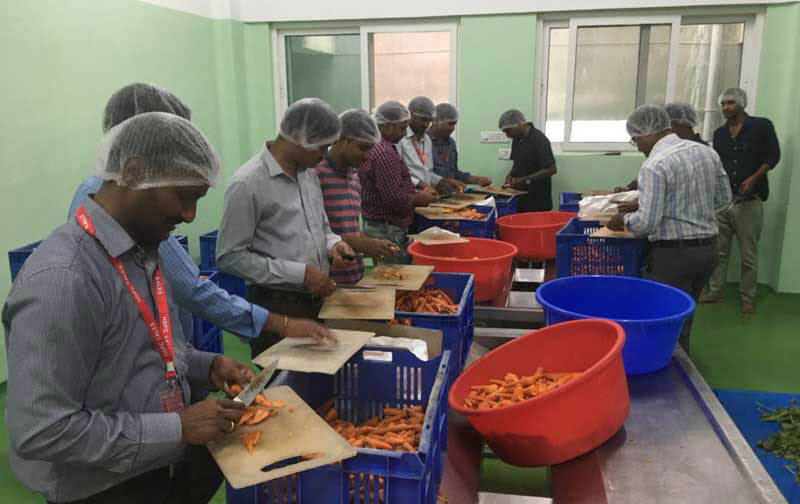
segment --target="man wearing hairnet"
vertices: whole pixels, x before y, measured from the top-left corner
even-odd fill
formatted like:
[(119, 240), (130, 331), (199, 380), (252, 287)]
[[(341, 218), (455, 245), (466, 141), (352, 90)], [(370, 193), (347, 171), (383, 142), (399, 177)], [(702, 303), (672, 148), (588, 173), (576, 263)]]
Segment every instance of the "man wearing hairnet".
[(426, 133), (435, 115), (435, 107), (432, 101), (426, 97), (419, 96), (412, 99), (409, 103), (408, 108), (411, 117), (406, 134), (398, 143), (398, 149), (411, 174), (412, 181), (417, 188), (433, 192), (449, 193), (464, 186), (461, 182), (451, 177), (444, 177), (434, 173), (434, 158), (433, 147), (431, 139)]
[(452, 136), (459, 118), (457, 109), (449, 103), (439, 103), (435, 109), (435, 116), (428, 133), (432, 141), (434, 173), (442, 177), (453, 178), (465, 184), (474, 184), (485, 186), (491, 184), (491, 180), (487, 177), (473, 175), (459, 170), (458, 161), (458, 153), (456, 143)]
[[(248, 299), (270, 310), (301, 318), (317, 318), (323, 300), (333, 292), (337, 284), (329, 277), (330, 261), (337, 269), (355, 260), (355, 253), (331, 228), (325, 212), (322, 193), (314, 170), (308, 170), (320, 162), (332, 144), (339, 139), (341, 124), (337, 115), (330, 105), (317, 98), (307, 98), (298, 101), (289, 107), (281, 121), (279, 135), (274, 141), (266, 143), (260, 152), (238, 169), (231, 179), (225, 192), (223, 213), (218, 235), (216, 254), (218, 269), (244, 278), (249, 285)], [(280, 339), (280, 330), (261, 335), (250, 341), (252, 357), (256, 357)]]
[[(693, 106), (687, 103), (674, 102), (666, 104), (664, 107), (670, 118), (672, 132), (682, 139), (689, 140), (708, 146), (708, 145), (694, 129), (697, 125), (697, 114)], [(638, 184), (636, 178), (624, 187), (615, 187), (614, 192), (632, 191), (638, 189)], [(635, 211), (638, 206), (638, 202), (634, 201), (619, 204), (620, 210), (624, 212)]]
[(505, 180), (506, 185), (528, 193), (519, 196), (519, 212), (549, 211), (553, 209), (551, 189), (551, 178), (557, 171), (555, 160), (552, 151), (550, 142), (542, 132), (533, 126), (519, 110), (512, 109), (502, 113), (498, 121), (498, 128), (504, 132), (512, 141), (511, 152), (512, 168)]
[[(607, 224), (609, 229), (620, 231), (626, 229), (636, 235), (647, 238), (652, 246), (644, 277), (679, 288), (697, 300), (717, 264), (717, 228), (715, 213), (730, 203), (731, 195), (727, 177), (718, 156), (713, 149), (696, 142), (681, 139), (671, 131), (670, 117), (661, 105), (642, 105), (629, 116), (626, 127), (632, 141), (647, 158), (641, 167), (638, 180), (640, 194), (638, 211), (630, 213), (618, 213)], [(684, 326), (679, 339), (683, 347), (689, 353), (689, 336), (691, 324), (691, 319)]]
[[(164, 275), (171, 287), (176, 300), (181, 307), (197, 316), (244, 338), (253, 338), (264, 332), (282, 329), (284, 316), (267, 310), (229, 293), (207, 278), (201, 278), (199, 270), (193, 259), (175, 237), (171, 236), (159, 244), (159, 255), (164, 264)], [(99, 147), (96, 163), (96, 170), (104, 171), (109, 148), (119, 129), (118, 125), (133, 116), (147, 112), (166, 112), (191, 120), (191, 110), (177, 97), (167, 90), (155, 85), (144, 83), (134, 83), (125, 86), (113, 93), (105, 107), (102, 125), (105, 136)], [(288, 320), (286, 329), (283, 333), (284, 337), (313, 337), (324, 340), (330, 333), (324, 327), (309, 320), (292, 318)], [(96, 174), (83, 180), (74, 196), (67, 215), (67, 221), (74, 219), (76, 211), (87, 195), (96, 193), (104, 180)], [(184, 322), (186, 332), (191, 331), (191, 318)]]
[[(371, 257), (378, 261), (399, 251), (398, 247), (387, 239), (372, 239), (361, 234), (359, 220), (361, 213), (361, 185), (356, 171), (370, 151), (382, 139), (378, 127), (374, 120), (365, 110), (347, 110), (339, 116), (342, 126), (340, 138), (331, 147), (326, 156), (315, 168), (321, 187), (326, 211), (332, 230), (351, 246), (355, 252)], [(363, 275), (365, 267), (361, 257), (356, 257), (352, 262), (340, 267), (331, 267), (331, 278), (339, 284), (353, 284), (359, 281)]]
[(721, 158), (729, 179), (734, 197), (732, 205), (717, 214), (719, 229), (719, 264), (710, 281), (708, 292), (700, 302), (714, 303), (723, 301), (722, 290), (727, 280), (728, 262), (733, 235), (737, 237), (741, 257), (740, 308), (742, 313), (750, 314), (755, 312), (758, 275), (758, 244), (763, 224), (763, 203), (769, 196), (767, 172), (775, 167), (780, 160), (780, 146), (773, 124), (769, 119), (747, 115), (745, 111), (747, 104), (747, 93), (741, 88), (729, 88), (722, 93), (719, 100), (726, 123), (716, 130), (713, 137), (713, 146)]
[(202, 503), (210, 501), (223, 479), (205, 445), (232, 431), (245, 406), (228, 399), (206, 399), (191, 405), (192, 396), (203, 389), (228, 390), (233, 382), (245, 387), (255, 376), (250, 368), (223, 355), (198, 351), (188, 341), (177, 318), (178, 310), (170, 285), (165, 282), (159, 246), (180, 223), (193, 221), (198, 201), (219, 180), (220, 164), (216, 154), (201, 132), (185, 119), (162, 111), (139, 114), (121, 124), (109, 150), (107, 164), (98, 174), (104, 180), (98, 192), (82, 201), (73, 219), (58, 228), (38, 246), (20, 271), (2, 311), (8, 359), (8, 384), (7, 413), (11, 469), (27, 488), (44, 495), (48, 502), (136, 503), (149, 502)]
[(398, 252), (381, 260), (382, 263), (406, 263), (411, 262), (406, 250), (408, 242), (408, 228), (413, 223), (415, 207), (428, 205), (436, 200), (436, 196), (428, 191), (416, 190), (409, 169), (395, 146), (405, 135), (411, 116), (407, 108), (397, 101), (387, 101), (378, 107), (375, 114), (375, 119), (381, 134), (381, 140), (368, 154), (366, 160), (359, 169), (359, 177), (362, 187), (363, 230), (365, 235), (377, 239), (387, 239), (398, 247)]

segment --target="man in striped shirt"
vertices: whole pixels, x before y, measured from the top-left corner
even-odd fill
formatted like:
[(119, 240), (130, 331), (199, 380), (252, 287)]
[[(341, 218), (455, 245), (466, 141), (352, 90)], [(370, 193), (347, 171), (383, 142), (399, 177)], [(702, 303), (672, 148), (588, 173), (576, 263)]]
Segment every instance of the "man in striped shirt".
[[(652, 246), (651, 257), (645, 276), (653, 280), (679, 288), (697, 300), (717, 265), (717, 237), (718, 231), (715, 214), (731, 203), (731, 192), (728, 179), (719, 157), (713, 149), (693, 141), (681, 139), (671, 131), (670, 117), (662, 106), (644, 105), (635, 110), (626, 123), (633, 142), (647, 157), (640, 170), (638, 184), (640, 193), (638, 211), (615, 215), (606, 226), (613, 230), (627, 229), (636, 235), (648, 238)], [(681, 335), (681, 343), (687, 353), (690, 322), (685, 325)]]
[[(340, 115), (342, 130), (339, 140), (332, 145), (327, 155), (315, 168), (322, 191), (325, 208), (332, 231), (340, 236), (356, 252), (379, 260), (398, 252), (398, 247), (387, 239), (374, 239), (361, 235), (359, 228), (359, 220), (361, 212), (361, 185), (355, 168), (361, 165), (366, 155), (381, 139), (377, 124), (366, 111), (352, 109)], [(355, 260), (340, 267), (331, 267), (330, 277), (338, 284), (354, 284), (360, 280), (364, 271), (364, 261), (358, 255)]]
[(409, 258), (405, 249), (408, 243), (407, 231), (414, 219), (414, 206), (426, 206), (435, 201), (436, 197), (432, 194), (423, 190), (415, 190), (409, 170), (398, 151), (396, 145), (404, 136), (411, 117), (407, 108), (401, 103), (394, 101), (387, 101), (377, 109), (375, 117), (381, 133), (382, 139), (369, 153), (366, 160), (359, 170), (359, 175), (362, 186), (362, 208), (364, 220), (364, 234), (372, 238), (389, 240), (399, 247), (398, 253), (383, 259), (382, 263), (409, 263)]

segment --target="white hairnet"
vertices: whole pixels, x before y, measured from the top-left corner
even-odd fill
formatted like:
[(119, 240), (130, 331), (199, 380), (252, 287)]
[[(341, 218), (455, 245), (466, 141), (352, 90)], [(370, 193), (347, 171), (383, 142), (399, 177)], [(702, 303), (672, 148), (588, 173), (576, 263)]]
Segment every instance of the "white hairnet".
[(498, 128), (501, 130), (523, 124), (527, 122), (525, 116), (521, 111), (514, 109), (510, 109), (503, 113), (500, 117), (498, 121)]
[[(113, 180), (119, 185), (139, 190), (160, 187), (216, 185), (220, 176), (220, 163), (216, 153), (203, 134), (189, 121), (173, 114), (161, 112), (149, 112), (137, 115), (118, 125), (103, 141), (111, 143), (106, 164), (96, 174), (105, 180)], [(140, 158), (142, 162), (134, 166), (126, 163), (132, 158)]]
[(376, 123), (380, 125), (398, 123), (410, 120), (410, 113), (406, 106), (399, 102), (390, 100), (380, 105), (376, 111), (375, 116)]
[(337, 114), (329, 104), (318, 98), (306, 98), (297, 101), (288, 108), (280, 124), (280, 136), (288, 141), (305, 149), (316, 149), (325, 145), (329, 145), (338, 140), (342, 128)]
[(358, 109), (351, 109), (344, 112), (339, 116), (342, 126), (341, 137), (350, 138), (368, 144), (377, 144), (381, 138), (381, 134), (375, 121), (366, 111)]
[(670, 118), (663, 106), (657, 105), (642, 105), (637, 108), (634, 111), (629, 117), (626, 124), (627, 132), (631, 137), (635, 137), (659, 133), (671, 129), (671, 123)]
[(459, 117), (458, 111), (452, 104), (448, 103), (441, 103), (436, 105), (435, 110), (435, 121), (445, 122), (458, 121)]
[(686, 103), (675, 102), (666, 104), (664, 107), (669, 116), (671, 121), (691, 128), (697, 127), (697, 115), (695, 109), (690, 104)]
[(414, 98), (409, 102), (408, 109), (410, 113), (423, 118), (432, 119), (435, 114), (435, 107), (433, 102), (428, 98), (423, 96), (419, 96)]
[(106, 105), (103, 118), (103, 131), (106, 132), (111, 128), (136, 115), (147, 112), (168, 112), (191, 121), (191, 110), (176, 96), (167, 90), (155, 85), (146, 83), (133, 83), (119, 89), (110, 97)]
[(746, 91), (737, 87), (726, 89), (720, 96), (718, 100), (720, 104), (725, 101), (733, 101), (739, 105), (743, 109), (747, 107), (747, 95)]

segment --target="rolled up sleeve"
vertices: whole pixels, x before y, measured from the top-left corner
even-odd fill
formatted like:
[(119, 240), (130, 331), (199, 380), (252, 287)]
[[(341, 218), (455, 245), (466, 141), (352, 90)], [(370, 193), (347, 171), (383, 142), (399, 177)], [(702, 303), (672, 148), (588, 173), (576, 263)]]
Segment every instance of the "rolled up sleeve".
[(639, 191), (639, 209), (635, 212), (625, 215), (624, 220), (628, 230), (638, 236), (647, 236), (654, 233), (663, 216), (666, 198), (665, 191), (666, 184), (663, 175), (657, 170), (650, 166), (643, 166), (638, 179)]

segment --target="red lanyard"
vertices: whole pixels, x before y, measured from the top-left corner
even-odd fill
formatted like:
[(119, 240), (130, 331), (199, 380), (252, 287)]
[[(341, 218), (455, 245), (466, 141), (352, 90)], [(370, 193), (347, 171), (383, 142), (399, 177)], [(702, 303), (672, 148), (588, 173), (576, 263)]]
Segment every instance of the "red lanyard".
[[(152, 312), (130, 280), (120, 258), (109, 257), (109, 259), (138, 308), (143, 319), (148, 328), (151, 339), (166, 367), (166, 377), (167, 381), (172, 381), (177, 377), (174, 361), (172, 334), (169, 312), (163, 277), (157, 265), (154, 271), (152, 281), (152, 288), (155, 294), (156, 302), (159, 318), (157, 323)], [(82, 205), (75, 214), (76, 221), (85, 232), (93, 237), (97, 237), (91, 219)]]
[(412, 145), (413, 145), (418, 157), (420, 160), (424, 168), (426, 158), (424, 139), (420, 142), (419, 142), (422, 148), (422, 150), (421, 151), (417, 145), (417, 142), (412, 137)]

